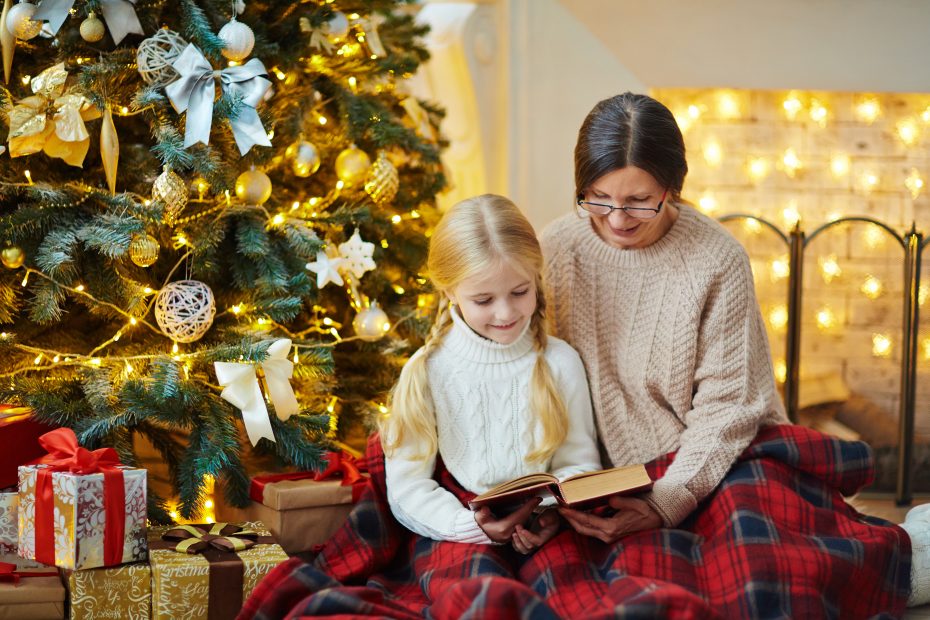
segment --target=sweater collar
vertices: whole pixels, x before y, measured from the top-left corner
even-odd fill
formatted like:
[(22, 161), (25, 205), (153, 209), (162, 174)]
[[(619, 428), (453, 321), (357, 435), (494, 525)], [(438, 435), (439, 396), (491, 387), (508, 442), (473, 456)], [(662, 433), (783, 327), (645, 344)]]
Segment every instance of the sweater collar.
[(450, 311), (452, 318), (453, 324), (443, 341), (442, 346), (463, 359), (473, 362), (488, 364), (502, 364), (514, 361), (522, 357), (533, 349), (533, 336), (530, 330), (531, 321), (527, 322), (519, 337), (511, 344), (501, 344), (481, 336), (472, 330), (460, 315), (457, 308), (453, 307)]
[(603, 240), (597, 233), (589, 217), (578, 218), (571, 226), (572, 234), (582, 242), (577, 247), (586, 248), (589, 256), (601, 262), (616, 266), (631, 267), (639, 267), (652, 266), (665, 261), (670, 254), (676, 251), (676, 247), (688, 241), (697, 221), (701, 216), (695, 209), (686, 204), (678, 204), (679, 216), (663, 237), (645, 248), (623, 249), (612, 246)]

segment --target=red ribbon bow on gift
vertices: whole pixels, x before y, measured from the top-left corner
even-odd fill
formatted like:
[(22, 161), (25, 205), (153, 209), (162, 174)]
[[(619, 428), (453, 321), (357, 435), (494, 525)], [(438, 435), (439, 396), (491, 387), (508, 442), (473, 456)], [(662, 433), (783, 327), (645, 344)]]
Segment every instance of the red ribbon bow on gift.
[(38, 468), (36, 484), (35, 525), (36, 560), (51, 565), (55, 565), (54, 522), (54, 495), (52, 487), (52, 472), (63, 472), (82, 475), (102, 472), (104, 479), (104, 565), (114, 565), (122, 562), (125, 527), (125, 489), (118, 454), (113, 448), (104, 448), (90, 451), (80, 446), (74, 432), (69, 428), (60, 428), (40, 436), (39, 443), (49, 453), (36, 462), (47, 466)]
[(367, 478), (361, 473), (367, 469), (365, 463), (347, 452), (341, 452), (330, 452), (325, 455), (327, 466), (322, 472), (297, 472), (257, 476), (253, 478), (250, 487), (250, 497), (254, 500), (261, 503), (263, 499), (265, 485), (271, 483), (287, 480), (296, 480), (309, 479), (320, 481), (333, 479), (341, 475), (342, 479), (341, 486), (352, 485), (352, 501), (357, 502), (367, 482)]
[(14, 586), (19, 584), (20, 577), (58, 577), (58, 571), (24, 571), (16, 570), (17, 566), (8, 562), (0, 562), (0, 583), (7, 581), (12, 581)]

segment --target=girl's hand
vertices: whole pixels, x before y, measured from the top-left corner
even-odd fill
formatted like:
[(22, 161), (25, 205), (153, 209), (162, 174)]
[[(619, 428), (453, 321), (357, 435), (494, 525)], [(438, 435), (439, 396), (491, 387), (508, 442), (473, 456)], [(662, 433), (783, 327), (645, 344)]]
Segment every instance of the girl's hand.
[(643, 530), (660, 528), (663, 524), (662, 518), (646, 501), (632, 497), (613, 496), (609, 500), (609, 505), (619, 512), (609, 517), (600, 517), (596, 515), (563, 507), (558, 508), (559, 513), (565, 518), (576, 531), (582, 534), (594, 537), (606, 543), (612, 543), (624, 536)]
[(534, 497), (526, 502), (523, 506), (506, 516), (499, 519), (495, 517), (487, 506), (480, 508), (475, 514), (475, 520), (488, 537), (496, 543), (505, 543), (509, 542), (517, 526), (527, 522), (536, 506), (543, 500), (538, 497)]
[(520, 524), (516, 526), (511, 542), (514, 548), (522, 554), (528, 554), (541, 546), (557, 534), (561, 519), (557, 511), (551, 509), (543, 511), (528, 529)]

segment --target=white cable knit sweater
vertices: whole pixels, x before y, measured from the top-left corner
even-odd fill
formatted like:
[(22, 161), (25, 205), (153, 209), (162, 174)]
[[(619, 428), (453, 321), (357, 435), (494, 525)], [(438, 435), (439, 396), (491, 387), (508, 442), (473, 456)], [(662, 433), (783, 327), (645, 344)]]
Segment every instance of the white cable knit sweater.
[[(528, 411), (529, 383), (537, 355), (533, 349), (533, 336), (527, 328), (513, 344), (502, 345), (481, 337), (471, 330), (457, 312), (453, 312), (453, 325), (437, 349), (432, 352), (427, 362), (428, 379), (436, 416), (439, 452), (447, 469), (464, 488), (479, 493), (515, 477), (540, 471), (550, 471), (561, 479), (580, 472), (601, 469), (590, 400), (584, 368), (578, 353), (559, 338), (549, 337), (545, 355), (568, 413), (569, 427), (567, 437), (548, 464), (527, 464), (523, 458), (532, 450), (531, 437), (535, 427)], [(406, 446), (385, 460), (387, 494), (394, 515), (401, 524), (421, 535), (438, 540), (478, 543), (492, 543), (474, 519), (474, 513), (432, 479), (435, 459), (414, 461), (406, 457), (417, 452), (416, 446)]]
[(742, 450), (748, 445), (761, 425), (786, 422), (783, 406), (775, 388), (769, 347), (756, 297), (748, 258), (742, 246), (717, 223), (684, 204), (678, 218), (663, 238), (643, 249), (620, 249), (609, 245), (596, 234), (589, 219), (569, 214), (547, 226), (542, 241), (547, 263), (546, 278), (555, 333), (578, 350), (587, 369), (600, 439), (613, 465), (645, 462), (669, 451), (679, 450), (673, 464), (646, 497), (668, 526), (676, 526), (717, 486)]

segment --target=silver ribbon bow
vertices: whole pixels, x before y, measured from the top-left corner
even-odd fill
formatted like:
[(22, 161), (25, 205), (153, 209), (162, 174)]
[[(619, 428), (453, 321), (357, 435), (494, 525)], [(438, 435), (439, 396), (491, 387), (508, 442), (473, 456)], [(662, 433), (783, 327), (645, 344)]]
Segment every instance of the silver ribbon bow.
[(272, 146), (255, 108), (271, 86), (265, 67), (260, 60), (253, 58), (243, 65), (230, 67), (215, 71), (196, 46), (190, 43), (172, 65), (181, 76), (164, 89), (177, 113), (187, 112), (184, 147), (188, 147), (199, 142), (208, 144), (211, 130), (215, 92), (215, 78), (219, 78), (222, 92), (241, 97), (243, 104), (237, 117), (230, 119), (233, 134), (241, 155), (245, 155), (253, 145)]
[(248, 437), (253, 446), (263, 437), (275, 441), (263, 393), (258, 378), (258, 370), (261, 370), (268, 391), (268, 395), (279, 419), (284, 421), (299, 411), (299, 405), (289, 380), (293, 373), (293, 363), (286, 358), (291, 345), (291, 339), (279, 339), (270, 345), (266, 359), (257, 365), (248, 363), (214, 362), (215, 370), (220, 385), (224, 387), (221, 397), (241, 410)]
[[(102, 14), (111, 35), (117, 45), (130, 33), (145, 34), (134, 8), (135, 0), (99, 0)], [(74, 3), (74, 0), (43, 0), (32, 16), (33, 21), (47, 21), (53, 34), (57, 34), (66, 19)]]

